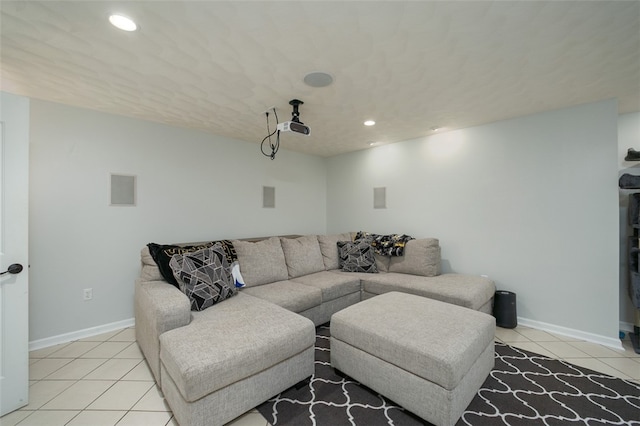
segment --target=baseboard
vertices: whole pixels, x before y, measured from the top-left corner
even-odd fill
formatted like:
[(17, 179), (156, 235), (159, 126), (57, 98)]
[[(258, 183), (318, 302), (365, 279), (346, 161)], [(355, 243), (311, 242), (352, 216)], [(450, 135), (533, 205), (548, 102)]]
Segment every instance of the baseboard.
[(520, 325), (569, 337), (594, 343), (606, 346), (615, 349), (622, 350), (623, 348), (622, 344), (619, 338), (612, 338), (583, 331), (529, 319), (520, 317), (518, 317), (518, 325)]
[(135, 318), (124, 320), (89, 328), (84, 329), (72, 332), (50, 337), (29, 342), (29, 351), (36, 350), (56, 345), (90, 337), (101, 334), (133, 326), (135, 325)]
[(632, 323), (620, 321), (619, 326), (620, 330), (626, 332), (633, 332), (634, 330), (634, 324)]
[[(124, 328), (135, 326), (135, 318), (129, 319), (76, 331), (29, 342), (29, 351), (35, 350), (90, 337)], [(518, 324), (524, 326), (554, 333), (561, 335), (595, 343), (618, 349), (623, 349), (622, 345), (620, 340), (569, 328), (521, 317), (518, 317)], [(624, 322), (620, 322), (620, 330), (627, 332), (633, 331), (633, 324)]]

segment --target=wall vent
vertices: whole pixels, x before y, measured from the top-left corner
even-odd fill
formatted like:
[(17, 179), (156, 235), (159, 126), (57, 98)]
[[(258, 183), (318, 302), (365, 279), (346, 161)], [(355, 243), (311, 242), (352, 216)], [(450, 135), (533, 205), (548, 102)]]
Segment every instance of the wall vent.
[(373, 188), (373, 198), (374, 200), (373, 205), (374, 209), (386, 209), (386, 187), (379, 187), (377, 188)]
[(263, 208), (275, 208), (275, 187), (263, 186)]
[(110, 204), (113, 206), (136, 206), (136, 176), (130, 175), (111, 174), (111, 193)]

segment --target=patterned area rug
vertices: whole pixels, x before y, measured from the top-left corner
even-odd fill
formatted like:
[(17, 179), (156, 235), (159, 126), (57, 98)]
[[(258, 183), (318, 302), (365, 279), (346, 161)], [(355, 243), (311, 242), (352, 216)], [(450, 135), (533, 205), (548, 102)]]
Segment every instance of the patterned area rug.
[[(615, 378), (561, 361), (552, 359), (496, 342), (496, 365), (456, 425), (490, 426), (497, 425), (527, 426), (534, 425), (640, 425), (640, 384)], [(330, 364), (329, 331), (328, 324), (316, 328), (315, 374), (308, 385), (299, 389), (291, 388), (258, 407), (259, 412), (274, 426), (338, 426), (347, 425), (368, 426), (389, 425), (408, 426), (429, 424), (369, 389), (350, 379), (336, 375)]]

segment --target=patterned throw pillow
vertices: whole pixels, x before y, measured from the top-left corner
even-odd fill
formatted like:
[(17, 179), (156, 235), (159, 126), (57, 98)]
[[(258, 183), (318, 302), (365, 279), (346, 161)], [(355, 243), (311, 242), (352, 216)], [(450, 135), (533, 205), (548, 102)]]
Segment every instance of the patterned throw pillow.
[(169, 263), (180, 289), (188, 296), (191, 302), (191, 310), (200, 311), (205, 309), (236, 294), (237, 290), (231, 272), (231, 267), (228, 261), (222, 244), (217, 243), (212, 246), (197, 251), (174, 255)]
[(338, 241), (337, 245), (339, 253), (339, 262), (343, 271), (350, 272), (378, 273), (376, 265), (373, 249), (371, 246), (371, 240), (366, 239), (362, 239), (354, 242), (346, 241)]
[(237, 255), (231, 241), (226, 240), (207, 242), (195, 245), (162, 245), (154, 243), (147, 244), (150, 254), (156, 263), (164, 279), (169, 283), (179, 288), (179, 285), (175, 278), (172, 270), (169, 264), (173, 256), (180, 254), (191, 253), (212, 246), (217, 243), (221, 244), (227, 257), (228, 262), (233, 266), (233, 262), (237, 262)]

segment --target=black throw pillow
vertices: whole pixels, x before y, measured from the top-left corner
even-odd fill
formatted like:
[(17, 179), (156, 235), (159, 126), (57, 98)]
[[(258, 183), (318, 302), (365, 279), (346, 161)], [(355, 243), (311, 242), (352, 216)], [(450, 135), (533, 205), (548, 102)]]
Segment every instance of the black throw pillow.
[(178, 283), (175, 278), (169, 263), (172, 257), (177, 254), (184, 254), (193, 252), (210, 247), (217, 243), (221, 244), (230, 265), (237, 260), (237, 255), (232, 243), (230, 240), (221, 240), (219, 241), (213, 241), (195, 245), (187, 245), (183, 246), (177, 245), (164, 245), (153, 243), (147, 244), (150, 254), (158, 266), (160, 273), (166, 281), (178, 288), (180, 288)]

